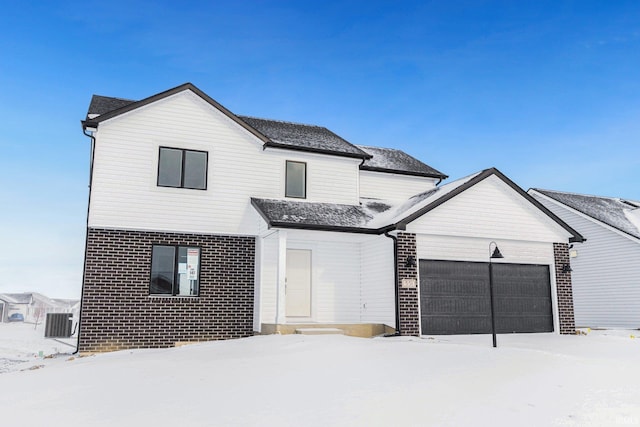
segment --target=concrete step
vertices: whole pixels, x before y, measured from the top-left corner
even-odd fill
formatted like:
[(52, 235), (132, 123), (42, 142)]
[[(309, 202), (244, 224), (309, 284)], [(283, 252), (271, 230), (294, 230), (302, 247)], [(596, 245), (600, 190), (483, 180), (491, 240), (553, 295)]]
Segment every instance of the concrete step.
[(318, 335), (337, 334), (344, 335), (344, 330), (336, 328), (297, 328), (295, 331), (296, 334), (313, 335)]

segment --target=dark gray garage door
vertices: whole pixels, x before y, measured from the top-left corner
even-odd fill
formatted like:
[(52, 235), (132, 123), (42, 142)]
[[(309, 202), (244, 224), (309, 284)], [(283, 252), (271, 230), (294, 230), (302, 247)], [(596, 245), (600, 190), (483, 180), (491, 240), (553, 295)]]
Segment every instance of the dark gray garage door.
[[(489, 263), (420, 260), (420, 293), (422, 334), (460, 334), (491, 333), (491, 326), (489, 288)], [(553, 326), (549, 269), (548, 265), (507, 264), (493, 264), (493, 280), (496, 321), (496, 331), (500, 333), (521, 332), (553, 332)]]

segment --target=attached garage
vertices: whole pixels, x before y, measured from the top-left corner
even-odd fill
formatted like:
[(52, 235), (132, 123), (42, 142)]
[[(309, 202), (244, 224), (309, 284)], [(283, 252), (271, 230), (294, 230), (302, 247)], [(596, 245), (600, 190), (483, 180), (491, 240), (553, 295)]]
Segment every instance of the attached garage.
[[(491, 332), (491, 320), (489, 286), (489, 264), (482, 262), (427, 260), (422, 259), (419, 263), (421, 326), (422, 334), (470, 334)], [(553, 320), (550, 272), (548, 265), (523, 264), (507, 264), (493, 263), (493, 283), (495, 307), (496, 332), (501, 333), (550, 332), (554, 331)]]

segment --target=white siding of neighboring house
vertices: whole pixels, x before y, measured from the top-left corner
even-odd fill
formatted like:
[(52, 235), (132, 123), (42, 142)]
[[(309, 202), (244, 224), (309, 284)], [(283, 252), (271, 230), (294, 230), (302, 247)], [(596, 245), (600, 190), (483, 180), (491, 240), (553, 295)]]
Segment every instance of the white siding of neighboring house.
[(532, 191), (533, 196), (587, 239), (583, 244), (573, 244), (578, 256), (571, 259), (575, 318), (576, 326), (581, 327), (625, 328), (640, 328), (640, 240), (625, 236), (608, 226), (550, 200)]
[[(273, 198), (284, 198), (285, 160), (291, 160), (307, 162), (307, 201), (358, 204), (358, 159), (274, 149), (263, 150), (259, 140), (219, 111), (188, 90), (100, 123), (97, 133), (89, 226), (114, 228), (228, 234), (257, 235), (260, 221), (250, 202), (250, 197)], [(207, 190), (176, 189), (157, 186), (158, 155), (160, 146), (208, 151), (209, 155)]]
[(383, 236), (375, 236), (361, 243), (361, 254), (362, 258), (361, 271), (361, 281), (362, 321), (366, 323), (381, 323), (395, 328), (395, 294), (394, 283), (395, 279), (394, 266), (393, 242), (390, 238)]
[(360, 171), (360, 197), (383, 199), (400, 201), (433, 188), (438, 180), (433, 178), (420, 177), (388, 173), (369, 171)]

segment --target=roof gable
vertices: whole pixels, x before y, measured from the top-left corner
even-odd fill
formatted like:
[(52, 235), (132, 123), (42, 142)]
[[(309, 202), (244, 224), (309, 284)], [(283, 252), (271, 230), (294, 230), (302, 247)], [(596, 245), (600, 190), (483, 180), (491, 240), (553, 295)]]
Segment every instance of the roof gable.
[(357, 145), (358, 148), (371, 155), (371, 158), (366, 160), (360, 167), (361, 170), (401, 174), (408, 175), (446, 179), (447, 176), (435, 169), (417, 159), (402, 151), (397, 149)]
[(102, 113), (96, 117), (90, 118), (88, 113), (87, 119), (82, 122), (83, 128), (96, 128), (102, 122), (126, 113), (184, 91), (190, 91), (221, 112), (265, 143), (269, 141), (269, 138), (247, 124), (223, 106), (203, 92), (194, 85), (189, 82), (160, 93), (151, 96), (142, 100), (128, 103), (116, 101), (126, 101), (118, 98), (111, 98), (111, 101), (105, 101), (104, 99), (98, 99), (98, 106), (112, 106), (121, 105), (113, 110)]
[(564, 242), (577, 237), (559, 223), (538, 208), (495, 173), (486, 174), (482, 173), (472, 177), (467, 182), (431, 203), (424, 209), (420, 209), (403, 220), (408, 231), (432, 235), (471, 236), (492, 239), (503, 239), (548, 242)]
[(532, 190), (545, 196), (560, 204), (570, 208), (606, 225), (633, 237), (640, 239), (640, 202), (631, 200), (607, 197), (587, 195), (539, 189), (532, 189)]

